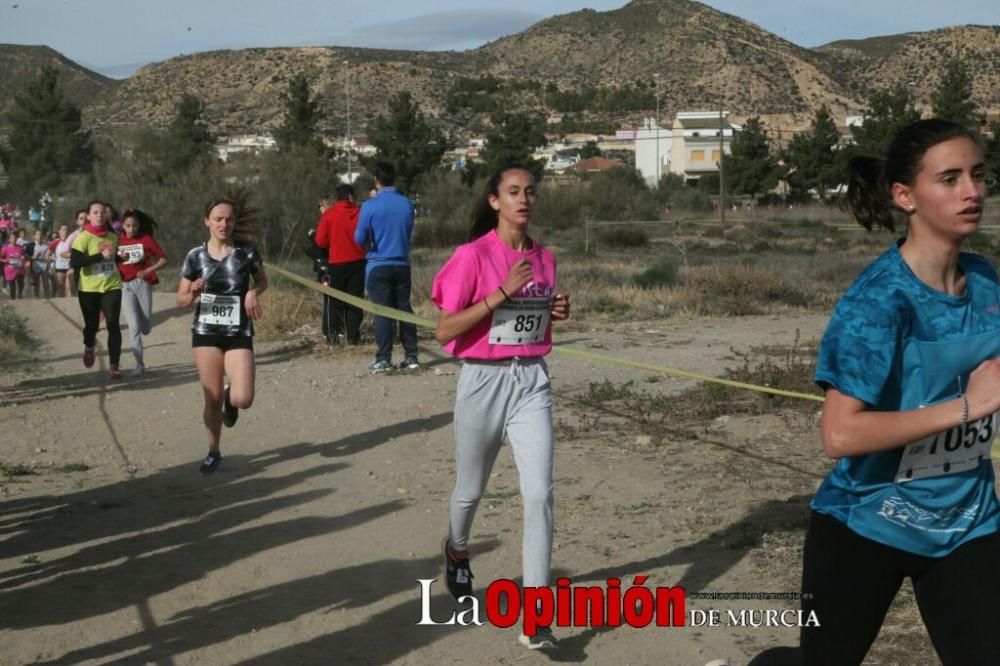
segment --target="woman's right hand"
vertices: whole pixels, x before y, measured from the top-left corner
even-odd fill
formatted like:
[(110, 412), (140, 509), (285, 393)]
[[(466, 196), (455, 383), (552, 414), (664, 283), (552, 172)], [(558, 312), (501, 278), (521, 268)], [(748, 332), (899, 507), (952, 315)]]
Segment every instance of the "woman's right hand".
[(521, 289), (531, 281), (533, 277), (533, 271), (530, 262), (525, 259), (521, 259), (512, 266), (507, 277), (504, 281), (502, 288), (509, 298), (514, 298), (519, 293)]
[(205, 285), (205, 281), (202, 277), (198, 279), (193, 281), (192, 280), (190, 289), (192, 294), (196, 296), (200, 295)]
[(969, 409), (968, 420), (972, 421), (984, 418), (1000, 410), (1000, 358), (983, 361), (970, 375), (966, 392), (966, 397)]

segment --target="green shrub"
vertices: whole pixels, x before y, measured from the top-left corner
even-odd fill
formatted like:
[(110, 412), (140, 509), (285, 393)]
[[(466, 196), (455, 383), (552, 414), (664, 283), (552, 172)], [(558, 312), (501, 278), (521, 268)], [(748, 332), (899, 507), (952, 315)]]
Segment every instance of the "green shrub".
[(633, 277), (633, 282), (641, 288), (646, 289), (676, 285), (678, 274), (678, 261), (676, 257), (669, 255), (660, 257), (651, 267)]
[(600, 244), (616, 248), (628, 248), (643, 247), (649, 244), (649, 236), (647, 232), (640, 227), (632, 226), (627, 227), (609, 228), (600, 233)]
[(13, 309), (8, 306), (2, 306), (0, 310), (0, 362), (7, 362), (20, 359), (25, 356), (25, 352), (34, 346), (34, 342), (31, 337), (25, 320), (14, 313)]

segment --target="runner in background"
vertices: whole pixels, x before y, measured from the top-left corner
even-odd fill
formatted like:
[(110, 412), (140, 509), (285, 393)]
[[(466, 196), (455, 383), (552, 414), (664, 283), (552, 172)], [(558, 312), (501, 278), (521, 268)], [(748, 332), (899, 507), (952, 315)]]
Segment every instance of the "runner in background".
[[(435, 337), (448, 353), (463, 360), (457, 387), (454, 417), (456, 448), (456, 486), (450, 502), (448, 535), (443, 543), (447, 587), (456, 599), (472, 593), (468, 544), (472, 521), (505, 435), (510, 442), (519, 473), (523, 507), (522, 581), (525, 587), (549, 586), (553, 525), (553, 467), (554, 447), (551, 390), (545, 357), (552, 349), (550, 319), (563, 320), (569, 316), (569, 297), (556, 292), (556, 262), (554, 256), (528, 236), (528, 227), (538, 197), (533, 173), (520, 166), (510, 166), (493, 175), (473, 211), (472, 242), (459, 247), (433, 280), (432, 299), (441, 310)], [(558, 644), (547, 627), (532, 636), (521, 635), (520, 641), (531, 649), (555, 648)]]
[(45, 240), (43, 232), (39, 229), (34, 232), (34, 240), (31, 259), (31, 283), (34, 298), (38, 299), (44, 295), (45, 300), (51, 298), (51, 283), (49, 271), (48, 246)]
[(24, 246), (17, 243), (18, 235), (16, 230), (8, 235), (6, 244), (0, 250), (0, 261), (4, 266), (4, 278), (8, 291), (9, 297), (13, 300), (23, 298), (25, 268), (28, 258)]
[(59, 226), (56, 239), (50, 245), (51, 258), (53, 263), (56, 285), (55, 296), (71, 297), (73, 289), (73, 273), (70, 269), (71, 245), (68, 226), (64, 224)]
[(130, 344), (136, 364), (133, 374), (140, 376), (145, 373), (143, 336), (150, 333), (152, 325), (152, 288), (160, 282), (155, 272), (167, 264), (166, 255), (154, 237), (156, 223), (151, 216), (138, 209), (126, 209), (122, 222), (125, 236), (120, 241), (118, 252), (120, 261), (119, 268), (123, 281), (122, 296), (122, 306), (129, 326)]
[[(214, 473), (222, 459), (220, 445), (222, 424), (231, 427), (237, 422), (239, 409), (247, 409), (252, 405), (255, 393), (255, 367), (252, 320), (259, 319), (262, 312), (257, 298), (269, 285), (260, 254), (252, 242), (255, 211), (246, 205), (244, 192), (237, 197), (212, 200), (205, 208), (203, 221), (210, 235), (207, 242), (190, 250), (184, 260), (177, 295), (177, 306), (186, 308), (195, 305), (192, 340), (193, 354), (204, 396), (203, 420), (207, 431), (209, 452), (201, 463), (200, 472), (205, 475)], [(227, 375), (230, 383), (223, 385)]]
[(83, 363), (86, 368), (93, 367), (96, 358), (95, 349), (97, 332), (102, 314), (106, 325), (108, 335), (107, 340), (111, 379), (118, 379), (122, 377), (119, 364), (122, 341), (119, 322), (122, 297), (122, 282), (117, 266), (117, 255), (118, 237), (106, 224), (103, 201), (92, 201), (87, 208), (87, 222), (72, 244), (70, 264), (72, 268), (80, 270), (78, 297), (84, 321), (84, 344)]
[[(68, 247), (66, 251), (70, 253), (73, 243), (82, 231), (87, 221), (88, 213), (86, 209), (82, 209), (76, 212), (75, 222), (76, 228), (72, 231), (68, 237)], [(68, 293), (71, 293), (78, 296), (77, 287), (79, 283), (80, 271), (76, 268), (72, 268), (67, 274)], [(72, 257), (66, 255), (67, 260)]]
[(991, 455), (1000, 407), (1000, 286), (995, 268), (982, 256), (961, 251), (961, 246), (979, 228), (986, 194), (984, 157), (976, 135), (949, 120), (924, 119), (897, 132), (885, 159), (855, 158), (849, 162), (848, 206), (862, 227), (894, 229), (897, 213), (907, 217), (907, 234), (863, 271), (838, 303), (820, 345), (815, 379), (826, 392), (820, 428), (824, 452), (839, 461), (816, 493), (803, 553), (802, 610), (815, 615), (821, 626), (801, 629), (801, 651), (780, 649), (761, 654), (752, 664), (860, 664), (865, 658), (904, 579), (911, 578), (919, 611), (940, 660), (947, 665), (996, 663), (1000, 650), (1000, 514)]

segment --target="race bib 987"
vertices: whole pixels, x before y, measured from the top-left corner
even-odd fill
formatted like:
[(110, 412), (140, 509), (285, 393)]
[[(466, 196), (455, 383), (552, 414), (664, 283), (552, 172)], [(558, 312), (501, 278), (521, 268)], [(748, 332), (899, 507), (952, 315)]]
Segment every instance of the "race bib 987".
[(235, 295), (220, 295), (208, 293), (203, 293), (200, 297), (199, 320), (202, 324), (231, 327), (237, 327), (240, 323), (240, 297)]

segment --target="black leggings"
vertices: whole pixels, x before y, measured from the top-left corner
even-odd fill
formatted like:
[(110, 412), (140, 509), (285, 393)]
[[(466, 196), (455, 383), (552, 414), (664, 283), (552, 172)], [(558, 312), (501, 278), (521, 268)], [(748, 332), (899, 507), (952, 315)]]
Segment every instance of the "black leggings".
[(23, 292), (25, 280), (23, 274), (8, 282), (7, 283), (9, 291), (9, 295), (12, 300), (20, 298), (23, 299)]
[(800, 635), (801, 649), (780, 648), (760, 655), (751, 662), (754, 666), (789, 664), (852, 666), (861, 664), (880, 630), (886, 614), (904, 579), (911, 578), (920, 613), (939, 658), (945, 666), (997, 663), (1000, 652), (1000, 532), (971, 540), (942, 558), (924, 557), (881, 544), (861, 536), (836, 519), (813, 511), (804, 547), (802, 585), (804, 617), (813, 610), (821, 627), (803, 627)]
[(120, 314), (122, 298), (122, 291), (118, 289), (102, 293), (78, 291), (78, 298), (84, 321), (84, 345), (91, 348), (95, 346), (97, 333), (99, 326), (100, 313), (103, 312), (108, 334), (107, 344), (110, 364), (117, 365), (120, 360), (122, 341), (120, 326)]

